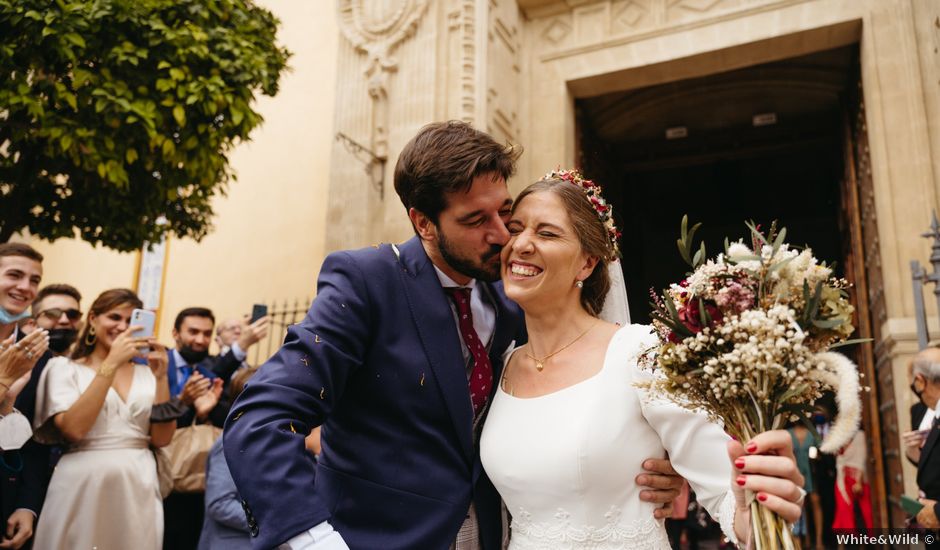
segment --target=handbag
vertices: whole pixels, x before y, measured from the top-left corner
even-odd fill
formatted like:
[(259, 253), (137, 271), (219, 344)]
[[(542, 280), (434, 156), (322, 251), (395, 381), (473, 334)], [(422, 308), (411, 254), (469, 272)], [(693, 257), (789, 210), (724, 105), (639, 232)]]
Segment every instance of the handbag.
[(164, 448), (169, 458), (170, 468), (172, 479), (172, 491), (182, 493), (197, 493), (205, 491), (205, 485), (206, 463), (212, 447), (216, 440), (221, 436), (222, 430), (210, 424), (196, 424), (181, 428), (177, 428), (169, 445)]
[(166, 498), (173, 490), (173, 484), (172, 467), (169, 455), (164, 448), (160, 448), (152, 447), (156, 463), (158, 483), (161, 498)]

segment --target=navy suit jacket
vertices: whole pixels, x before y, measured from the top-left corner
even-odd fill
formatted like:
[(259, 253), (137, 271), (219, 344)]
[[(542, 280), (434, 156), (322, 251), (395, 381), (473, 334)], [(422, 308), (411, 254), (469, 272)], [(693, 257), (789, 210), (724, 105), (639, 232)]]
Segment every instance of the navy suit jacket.
[[(274, 547), (324, 521), (329, 521), (352, 549), (446, 549), (453, 543), (472, 501), (476, 508), (484, 550), (501, 547), (500, 497), (484, 473), (474, 440), (472, 408), (460, 340), (449, 302), (432, 265), (417, 237), (395, 248), (389, 245), (330, 254), (321, 268), (317, 296), (303, 322), (289, 328), (284, 345), (249, 382), (231, 410), (224, 434), (224, 451), (235, 482), (245, 502), (255, 550)], [(495, 285), (490, 285), (497, 313), (489, 354), (498, 380), (504, 351), (524, 334), (522, 312)], [(304, 449), (304, 436), (322, 423), (322, 451), (318, 466)]]

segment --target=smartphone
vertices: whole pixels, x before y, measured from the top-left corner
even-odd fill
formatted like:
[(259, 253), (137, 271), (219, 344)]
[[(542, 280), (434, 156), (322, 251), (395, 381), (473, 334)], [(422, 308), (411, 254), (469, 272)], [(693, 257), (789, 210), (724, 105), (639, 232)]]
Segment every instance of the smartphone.
[[(143, 327), (134, 333), (134, 337), (151, 337), (154, 335), (155, 321), (155, 313), (152, 311), (141, 309), (134, 309), (132, 312), (129, 325), (133, 326), (135, 325)], [(142, 348), (141, 353), (146, 354), (150, 352), (149, 348)]]
[(916, 516), (924, 506), (916, 499), (910, 497), (906, 495), (902, 495), (900, 498), (900, 502), (901, 506), (908, 514), (912, 516)]
[(268, 310), (268, 306), (264, 304), (254, 304), (253, 306), (249, 324), (251, 324), (255, 322), (259, 319), (267, 315)]

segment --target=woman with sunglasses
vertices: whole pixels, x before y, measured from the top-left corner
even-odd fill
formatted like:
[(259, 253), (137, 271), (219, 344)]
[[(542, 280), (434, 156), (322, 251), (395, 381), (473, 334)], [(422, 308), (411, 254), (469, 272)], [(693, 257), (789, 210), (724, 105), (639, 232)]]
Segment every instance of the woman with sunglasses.
[[(52, 359), (40, 378), (37, 396), (36, 437), (45, 442), (63, 442), (67, 447), (53, 474), (37, 528), (34, 548), (38, 550), (68, 548), (126, 548), (158, 550), (163, 545), (163, 513), (155, 460), (149, 446), (163, 447), (169, 443), (175, 430), (175, 421), (156, 423), (150, 421), (152, 407), (169, 399), (166, 350), (154, 339), (133, 336), (141, 327), (129, 326), (132, 311), (143, 304), (131, 290), (115, 289), (102, 293), (92, 305), (85, 325), (70, 358), (60, 357)], [(144, 358), (146, 365), (135, 363), (134, 358)]]

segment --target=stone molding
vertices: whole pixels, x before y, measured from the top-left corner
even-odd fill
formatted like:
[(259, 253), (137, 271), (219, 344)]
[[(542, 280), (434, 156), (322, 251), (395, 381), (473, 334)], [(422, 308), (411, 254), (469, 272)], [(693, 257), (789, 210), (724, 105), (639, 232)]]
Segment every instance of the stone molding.
[(535, 28), (540, 61), (546, 61), (702, 26), (729, 19), (781, 8), (789, 5), (803, 3), (808, 0), (595, 0), (584, 2), (562, 1), (558, 0), (525, 10)]

